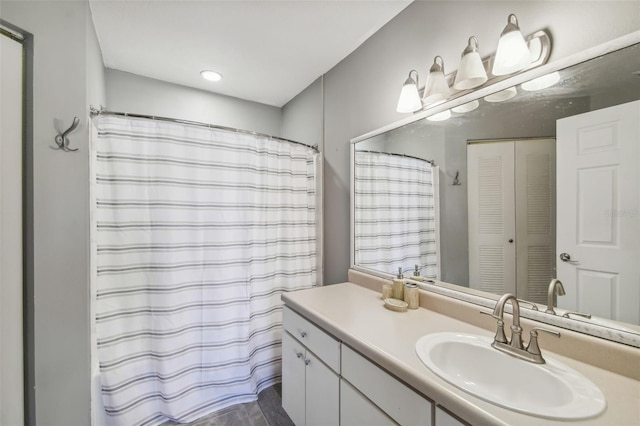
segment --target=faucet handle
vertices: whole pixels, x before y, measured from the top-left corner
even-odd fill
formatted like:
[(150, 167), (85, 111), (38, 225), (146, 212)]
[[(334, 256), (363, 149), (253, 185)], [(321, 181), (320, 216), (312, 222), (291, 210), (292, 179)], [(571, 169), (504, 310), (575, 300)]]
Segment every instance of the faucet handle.
[(539, 310), (538, 306), (534, 303), (523, 299), (517, 299), (520, 304), (526, 304), (530, 306), (532, 310), (537, 311)]
[(480, 311), (480, 314), (488, 315), (497, 320), (497, 328), (495, 336), (494, 341), (502, 343), (508, 343), (508, 341), (504, 332), (504, 323), (503, 319), (499, 316), (492, 313), (491, 313)]
[(478, 313), (490, 316), (495, 319), (499, 321), (500, 321), (504, 320), (499, 316), (492, 313), (481, 311)]
[(538, 342), (538, 332), (543, 332), (556, 336), (554, 337), (559, 337), (562, 335), (558, 332), (539, 327), (533, 327), (530, 332), (530, 340), (527, 346), (526, 351), (531, 354), (536, 356), (539, 361), (534, 361), (540, 363), (545, 363), (540, 350)]

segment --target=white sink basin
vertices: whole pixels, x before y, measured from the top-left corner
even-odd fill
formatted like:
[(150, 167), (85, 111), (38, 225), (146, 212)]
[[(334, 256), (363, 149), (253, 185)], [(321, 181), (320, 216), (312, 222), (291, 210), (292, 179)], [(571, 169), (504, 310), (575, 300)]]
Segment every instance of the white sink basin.
[(428, 368), (443, 379), (466, 392), (489, 402), (518, 412), (549, 419), (583, 419), (596, 416), (605, 410), (606, 402), (603, 394), (596, 385), (576, 371), (559, 362), (545, 356), (546, 364), (536, 364), (515, 358), (491, 347), (492, 339), (483, 336), (445, 332), (426, 335), (419, 339), (416, 345), (417, 355)]

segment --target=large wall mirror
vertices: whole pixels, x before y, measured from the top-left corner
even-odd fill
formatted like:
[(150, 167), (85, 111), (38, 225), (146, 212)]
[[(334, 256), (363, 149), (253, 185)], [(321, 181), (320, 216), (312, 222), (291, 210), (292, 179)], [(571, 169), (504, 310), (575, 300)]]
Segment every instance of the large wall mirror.
[[(619, 41), (615, 48), (602, 46), (574, 57), (574, 63), (551, 64), (496, 84), (493, 90), (487, 87), (380, 130), (352, 140), (352, 268), (390, 278), (400, 268), (408, 279), (417, 271), (427, 283), (449, 289), (449, 294), (494, 299), (507, 291), (532, 304), (522, 303), (530, 318), (587, 332), (598, 329), (600, 335), (633, 344), (640, 344), (640, 46), (638, 33)], [(556, 314), (546, 314), (549, 282), (554, 278), (562, 280), (565, 295), (555, 295)]]

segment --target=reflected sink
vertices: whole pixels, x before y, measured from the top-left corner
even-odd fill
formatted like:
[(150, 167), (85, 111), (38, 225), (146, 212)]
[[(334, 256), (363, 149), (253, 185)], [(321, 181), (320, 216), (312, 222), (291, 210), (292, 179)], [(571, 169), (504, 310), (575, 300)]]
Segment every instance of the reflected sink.
[(596, 385), (576, 371), (561, 363), (546, 357), (546, 364), (536, 364), (515, 358), (491, 347), (493, 339), (482, 336), (447, 332), (425, 335), (416, 342), (416, 352), (421, 361), (432, 371), (443, 379), (466, 392), (493, 404), (518, 412), (543, 418), (573, 420), (595, 417), (606, 409), (606, 402), (603, 394)]

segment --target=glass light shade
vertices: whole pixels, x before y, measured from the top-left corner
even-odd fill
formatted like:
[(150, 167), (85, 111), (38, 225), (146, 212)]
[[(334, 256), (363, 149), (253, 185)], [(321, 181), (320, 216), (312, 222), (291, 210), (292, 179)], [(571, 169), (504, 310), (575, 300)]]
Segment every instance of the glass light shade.
[(443, 121), (449, 119), (451, 116), (451, 112), (450, 110), (446, 110), (428, 117), (427, 116), (427, 120), (432, 121)]
[(401, 113), (409, 113), (417, 111), (422, 108), (422, 104), (418, 90), (416, 81), (411, 78), (411, 72), (408, 79), (405, 82), (402, 87), (396, 110)]
[(526, 91), (535, 91), (544, 89), (552, 86), (556, 84), (560, 80), (560, 76), (558, 72), (553, 72), (521, 84), (521, 88)]
[(516, 87), (511, 87), (501, 91), (484, 97), (485, 101), (490, 102), (496, 103), (505, 101), (510, 99), (514, 97), (517, 93)]
[[(451, 94), (451, 91), (446, 81), (444, 74), (444, 65), (441, 57), (437, 56), (434, 59), (434, 63), (430, 69), (430, 72), (428, 76), (424, 92), (423, 101), (424, 105), (430, 105), (442, 102), (448, 99)], [(437, 63), (439, 59), (440, 63)]]
[(501, 35), (494, 59), (492, 70), (492, 74), (496, 76), (507, 75), (521, 70), (528, 66), (531, 62), (531, 55), (528, 47), (519, 29), (517, 19), (512, 13), (508, 19), (508, 23)]
[(475, 100), (465, 104), (452, 108), (452, 111), (456, 113), (464, 113), (472, 111), (478, 108), (479, 104), (479, 100)]
[(478, 43), (476, 38), (473, 35), (469, 40), (468, 46), (463, 52), (453, 86), (454, 89), (459, 90), (465, 90), (477, 87), (485, 83), (488, 78), (481, 58), (478, 52)]

